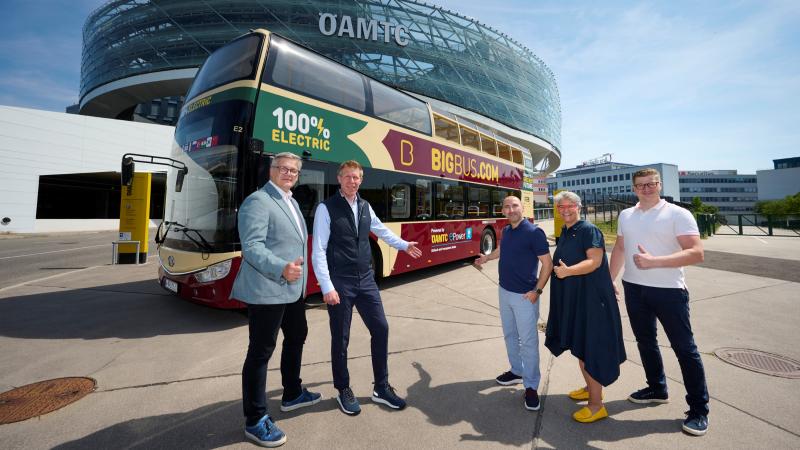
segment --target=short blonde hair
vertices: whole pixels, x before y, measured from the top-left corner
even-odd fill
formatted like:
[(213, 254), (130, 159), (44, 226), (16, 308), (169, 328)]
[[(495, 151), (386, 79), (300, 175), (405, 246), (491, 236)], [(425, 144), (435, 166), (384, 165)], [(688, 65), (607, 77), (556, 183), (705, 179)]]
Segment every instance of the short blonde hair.
[(642, 169), (634, 173), (632, 177), (633, 183), (634, 184), (636, 183), (636, 179), (641, 177), (654, 176), (656, 181), (660, 182), (660, 176), (659, 172), (655, 169), (651, 168), (645, 168), (647, 169)]
[(360, 177), (363, 178), (363, 169), (361, 165), (357, 161), (353, 160), (349, 160), (342, 163), (339, 168), (337, 172), (337, 176), (341, 176), (343, 170), (348, 169), (359, 169)]

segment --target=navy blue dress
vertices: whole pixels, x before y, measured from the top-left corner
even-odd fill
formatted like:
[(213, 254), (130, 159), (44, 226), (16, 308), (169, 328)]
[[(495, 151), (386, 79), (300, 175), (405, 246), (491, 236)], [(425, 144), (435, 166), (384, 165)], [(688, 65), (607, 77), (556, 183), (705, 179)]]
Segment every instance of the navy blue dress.
[(594, 248), (603, 248), (602, 266), (588, 274), (559, 279), (552, 273), (550, 295), (551, 300), (546, 332), (545, 346), (557, 357), (567, 349), (585, 363), (585, 369), (592, 378), (604, 386), (610, 385), (619, 377), (620, 371), (619, 367), (626, 359), (619, 308), (616, 299), (605, 252), (603, 233), (594, 225), (581, 219), (568, 230), (564, 225), (553, 259), (556, 266), (561, 259), (566, 266), (573, 266), (587, 259), (586, 250)]

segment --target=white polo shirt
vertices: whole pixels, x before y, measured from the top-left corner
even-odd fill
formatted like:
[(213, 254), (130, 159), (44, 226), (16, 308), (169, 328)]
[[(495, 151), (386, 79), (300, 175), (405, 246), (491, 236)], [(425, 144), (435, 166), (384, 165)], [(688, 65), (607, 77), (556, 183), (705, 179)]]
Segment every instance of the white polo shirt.
[(668, 288), (685, 288), (683, 267), (639, 269), (633, 259), (633, 255), (640, 254), (639, 246), (654, 256), (664, 256), (674, 254), (683, 250), (676, 237), (690, 235), (699, 235), (699, 231), (696, 221), (690, 212), (682, 208), (669, 203), (662, 199), (657, 205), (647, 211), (643, 211), (638, 203), (635, 207), (626, 209), (620, 213), (618, 224), (618, 239), (624, 239), (625, 254), (625, 269), (622, 277), (623, 281), (651, 287)]

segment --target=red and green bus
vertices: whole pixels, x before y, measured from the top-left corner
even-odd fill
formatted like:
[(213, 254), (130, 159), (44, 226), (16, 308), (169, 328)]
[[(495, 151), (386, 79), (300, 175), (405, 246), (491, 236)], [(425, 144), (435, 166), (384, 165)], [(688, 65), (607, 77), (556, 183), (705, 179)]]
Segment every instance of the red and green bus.
[[(174, 186), (179, 169), (169, 169), (164, 218), (158, 234), (161, 285), (186, 300), (219, 308), (241, 308), (244, 304), (228, 297), (241, 262), (241, 246), (237, 229), (237, 211), (246, 197), (267, 183), (272, 155), (289, 150), (305, 159), (293, 196), (298, 202), (311, 235), (316, 206), (338, 189), (336, 173), (341, 162), (356, 159), (364, 168), (364, 179), (359, 191), (385, 225), (405, 240), (419, 242), (424, 255), (415, 260), (372, 237), (372, 263), (377, 277), (385, 277), (490, 252), (496, 245), (507, 222), (500, 212), (503, 198), (515, 194), (523, 200), (528, 218), (533, 216), (533, 196), (530, 187), (530, 153), (514, 143), (345, 66), (272, 32), (257, 29), (228, 43), (212, 54), (199, 70), (189, 91), (176, 128), (171, 157), (189, 168), (179, 192)], [(313, 271), (309, 270), (308, 294), (320, 291)]]

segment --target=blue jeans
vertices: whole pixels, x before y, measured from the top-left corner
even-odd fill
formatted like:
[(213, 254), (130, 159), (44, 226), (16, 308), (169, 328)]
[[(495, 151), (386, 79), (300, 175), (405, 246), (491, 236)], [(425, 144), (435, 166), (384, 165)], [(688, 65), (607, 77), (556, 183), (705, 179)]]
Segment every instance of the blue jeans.
[(349, 342), (353, 307), (355, 306), (364, 323), (369, 331), (371, 339), (371, 353), (374, 379), (375, 385), (388, 382), (388, 340), (389, 328), (378, 289), (371, 271), (360, 280), (356, 278), (331, 277), (332, 282), (339, 296), (340, 304), (333, 306), (327, 305), (331, 335), (331, 347), (332, 369), (335, 389), (341, 390), (350, 386), (349, 372), (347, 366), (347, 349)]
[(689, 294), (687, 290), (678, 288), (662, 288), (650, 287), (623, 281), (626, 306), (633, 333), (634, 333), (649, 387), (660, 393), (667, 393), (667, 386), (663, 363), (657, 340), (656, 320), (661, 322), (670, 344), (678, 359), (687, 393), (686, 400), (691, 410), (699, 414), (708, 415), (709, 411), (708, 406), (709, 398), (702, 360), (694, 340), (690, 322), (689, 305)]
[(502, 327), (507, 351), (512, 373), (523, 377), (524, 387), (538, 390), (541, 377), (539, 363), (539, 340), (537, 324), (539, 316), (539, 300), (534, 305), (528, 299), (521, 299), (526, 293), (513, 293), (499, 286), (499, 305)]

